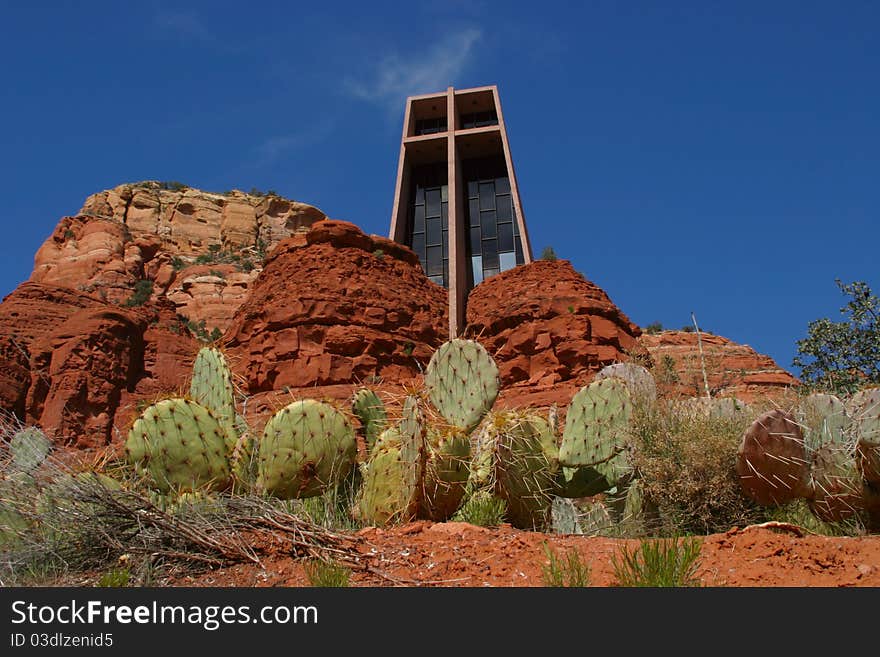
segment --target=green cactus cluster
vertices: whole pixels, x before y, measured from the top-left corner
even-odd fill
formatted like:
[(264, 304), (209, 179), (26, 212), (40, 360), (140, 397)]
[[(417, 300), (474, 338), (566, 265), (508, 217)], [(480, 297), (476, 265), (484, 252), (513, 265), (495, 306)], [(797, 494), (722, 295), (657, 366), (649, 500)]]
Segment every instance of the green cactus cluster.
[(268, 421), (258, 441), (242, 417), (236, 413), (234, 387), (226, 358), (216, 347), (203, 347), (195, 359), (189, 397), (162, 400), (148, 407), (134, 422), (128, 434), (125, 446), (128, 459), (160, 497), (171, 499), (161, 502), (161, 508), (173, 508), (177, 497), (225, 490), (234, 485), (282, 498), (317, 496), (341, 481), (351, 469), (357, 452), (354, 432), (346, 416), (328, 404), (313, 400), (295, 401), (279, 411)]
[(832, 394), (814, 393), (804, 398), (791, 413), (776, 409), (760, 415), (744, 434), (737, 455), (736, 469), (743, 491), (757, 503), (766, 506), (780, 506), (797, 499), (805, 499), (815, 516), (825, 522), (839, 522), (855, 517), (864, 517), (870, 527), (880, 527), (880, 388), (860, 391), (845, 402)]

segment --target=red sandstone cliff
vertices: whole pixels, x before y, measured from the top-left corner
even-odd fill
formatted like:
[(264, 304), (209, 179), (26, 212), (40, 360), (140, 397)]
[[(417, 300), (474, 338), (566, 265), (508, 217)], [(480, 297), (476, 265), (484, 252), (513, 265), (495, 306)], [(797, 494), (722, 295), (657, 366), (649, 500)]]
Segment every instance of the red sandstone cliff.
[(721, 336), (705, 333), (701, 333), (703, 356), (701, 360), (697, 334), (683, 331), (664, 331), (658, 334), (643, 334), (639, 340), (651, 355), (654, 365), (654, 373), (662, 393), (668, 395), (697, 397), (706, 395), (701, 365), (704, 361), (711, 396), (736, 397), (750, 402), (757, 397), (776, 395), (799, 383), (793, 375), (779, 367), (772, 358), (758, 353), (748, 345), (741, 345)]

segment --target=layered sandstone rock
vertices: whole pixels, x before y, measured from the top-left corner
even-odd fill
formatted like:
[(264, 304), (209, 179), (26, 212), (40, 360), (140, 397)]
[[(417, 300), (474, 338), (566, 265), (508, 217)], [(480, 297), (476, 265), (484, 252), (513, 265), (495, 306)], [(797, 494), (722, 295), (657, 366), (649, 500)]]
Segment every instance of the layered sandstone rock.
[(0, 409), (13, 413), (22, 421), (39, 425), (55, 442), (83, 447), (100, 446), (118, 437), (113, 432), (115, 418), (124, 397), (135, 395), (144, 398), (163, 392), (178, 391), (199, 345), (178, 318), (172, 306), (151, 304), (143, 308), (126, 309), (95, 299), (84, 293), (56, 286), (28, 282), (23, 284), (0, 303)]
[(37, 252), (30, 281), (72, 288), (100, 300), (122, 305), (131, 298), (135, 284), (142, 279), (154, 282), (153, 299), (164, 293), (174, 300), (180, 313), (196, 323), (205, 320), (206, 330), (225, 330), (253, 280), (266, 252), (287, 236), (306, 230), (311, 224), (326, 217), (315, 207), (274, 196), (254, 196), (235, 191), (227, 194), (213, 194), (190, 188), (168, 190), (155, 181), (121, 186), (88, 197), (78, 215), (61, 219), (54, 231)]
[(654, 365), (653, 371), (662, 393), (668, 396), (700, 397), (705, 395), (703, 372), (704, 363), (710, 394), (714, 397), (736, 397), (748, 402), (760, 397), (774, 396), (799, 383), (795, 377), (778, 366), (770, 357), (758, 353), (748, 345), (742, 345), (720, 336), (702, 332), (699, 337), (702, 344), (703, 355), (702, 360), (696, 332), (674, 331), (664, 331), (657, 334), (642, 334), (640, 341), (650, 354)]
[(504, 385), (526, 384), (540, 388), (567, 381), (584, 382), (605, 365), (629, 359), (627, 352), (636, 347), (636, 338), (641, 332), (599, 287), (588, 281), (565, 260), (549, 261), (540, 260), (501, 273), (486, 280), (472, 291), (468, 300), (466, 335), (479, 340), (497, 361)]
[(193, 265), (173, 273), (164, 290), (165, 296), (174, 304), (177, 313), (193, 321), (205, 320), (206, 330), (210, 332), (215, 328), (222, 333), (229, 325), (235, 312), (248, 296), (250, 287), (260, 271), (254, 270), (248, 272), (240, 271), (233, 265), (225, 264), (215, 265)]
[(223, 339), (250, 393), (310, 386), (324, 386), (370, 380), (375, 377), (396, 381), (414, 376), (424, 367), (436, 347), (447, 338), (446, 291), (426, 278), (413, 251), (385, 238), (364, 234), (351, 223), (327, 220), (314, 225), (304, 238), (296, 237), (283, 241), (269, 256), (259, 277), (254, 281), (248, 300), (239, 308)]
[(261, 245), (269, 250), (282, 239), (326, 217), (321, 211), (312, 206), (272, 195), (259, 196), (232, 191), (222, 195), (185, 187), (169, 190), (154, 181), (120, 186), (88, 197), (79, 214), (100, 218), (108, 218), (125, 225), (135, 239), (146, 235), (159, 237), (164, 250), (183, 255), (198, 255), (206, 252), (209, 245), (218, 243), (223, 249), (232, 250)]
[(50, 428), (55, 437), (78, 447), (99, 447), (109, 443), (115, 413), (123, 389), (132, 389), (143, 372), (143, 334), (148, 319), (140, 314), (113, 308), (88, 308), (74, 313), (67, 320), (31, 346), (31, 383), (27, 397), (27, 418), (40, 426)]

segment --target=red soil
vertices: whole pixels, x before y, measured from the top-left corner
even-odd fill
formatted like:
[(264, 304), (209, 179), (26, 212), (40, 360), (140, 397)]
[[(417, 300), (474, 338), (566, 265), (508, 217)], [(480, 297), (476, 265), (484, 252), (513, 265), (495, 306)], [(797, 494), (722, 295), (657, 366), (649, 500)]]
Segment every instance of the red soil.
[[(350, 584), (356, 586), (518, 587), (544, 586), (541, 566), (548, 563), (544, 545), (562, 556), (574, 548), (591, 568), (591, 586), (617, 586), (611, 557), (624, 546), (638, 546), (638, 540), (544, 534), (520, 531), (505, 525), (493, 530), (457, 522), (435, 523), (423, 521), (389, 529), (366, 528), (355, 535), (361, 568), (354, 567)], [(812, 535), (790, 529), (775, 529), (754, 526), (703, 537), (698, 577), (704, 587), (793, 587), (880, 586), (880, 536), (856, 537), (831, 537)], [(192, 576), (181, 576), (167, 583), (176, 586), (309, 586), (300, 560), (292, 558), (279, 543), (259, 564), (238, 564)]]

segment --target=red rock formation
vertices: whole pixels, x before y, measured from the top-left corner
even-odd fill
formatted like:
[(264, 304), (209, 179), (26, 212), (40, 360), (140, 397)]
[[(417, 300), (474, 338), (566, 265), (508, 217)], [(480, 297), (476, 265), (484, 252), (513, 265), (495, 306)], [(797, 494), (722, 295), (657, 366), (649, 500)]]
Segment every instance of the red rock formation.
[(179, 321), (170, 302), (133, 309), (124, 309), (95, 299), (81, 292), (50, 285), (24, 283), (0, 303), (0, 399), (0, 409), (16, 414), (22, 421), (39, 425), (57, 442), (86, 448), (101, 445), (116, 437), (112, 430), (121, 401), (148, 397), (164, 392), (177, 392), (188, 379), (189, 371), (198, 343)]
[(777, 395), (799, 383), (795, 377), (781, 368), (769, 357), (758, 353), (748, 345), (741, 345), (723, 337), (703, 332), (700, 337), (703, 350), (703, 361), (700, 356), (697, 333), (681, 331), (664, 331), (658, 334), (643, 334), (639, 340), (651, 355), (654, 365), (654, 373), (661, 394), (669, 396), (703, 396), (705, 392), (702, 370), (704, 361), (708, 383), (712, 396), (734, 396), (748, 402), (760, 397)]
[(117, 187), (89, 197), (77, 216), (62, 218), (51, 235), (38, 250), (30, 281), (72, 288), (101, 300), (124, 305), (138, 280), (154, 281), (153, 299), (164, 293), (174, 300), (180, 313), (197, 323), (205, 319), (206, 330), (225, 330), (262, 264), (264, 253), (279, 241), (325, 218), (321, 211), (311, 206), (275, 196), (256, 196), (235, 192), (215, 194), (189, 188), (168, 190), (153, 181)]
[(640, 331), (611, 301), (605, 292), (584, 278), (566, 260), (548, 261), (539, 260), (490, 277), (472, 291), (468, 301), (466, 335), (479, 340), (497, 361), (505, 387), (523, 383), (534, 388), (544, 388), (566, 381), (587, 382), (602, 366), (629, 359), (625, 352), (634, 348)]
[(425, 278), (414, 252), (383, 237), (366, 235), (351, 223), (330, 220), (316, 223), (305, 236), (286, 239), (271, 253), (253, 285), (248, 299), (238, 310), (223, 339), (251, 393), (282, 389), (349, 383), (379, 376), (393, 382), (412, 377), (425, 365), (436, 347), (446, 339), (446, 291)]
[(214, 265), (193, 265), (172, 273), (170, 279), (164, 287), (166, 296), (174, 305), (177, 313), (193, 321), (205, 320), (205, 329), (209, 333), (216, 329), (222, 333), (229, 325), (235, 312), (247, 297), (251, 284), (258, 274), (258, 269), (247, 272), (240, 271), (232, 264), (216, 264)]
[(31, 346), (31, 383), (27, 397), (27, 419), (45, 428), (58, 439), (78, 447), (98, 447), (110, 443), (114, 415), (123, 389), (132, 388), (140, 377), (143, 364), (143, 333), (147, 323), (146, 316), (113, 308), (88, 308), (74, 313), (63, 323)]
[(30, 371), (31, 345), (65, 322), (70, 316), (81, 309), (94, 308), (106, 308), (107, 305), (82, 293), (59, 287), (25, 282), (4, 298), (0, 306), (0, 383), (0, 409), (14, 413), (20, 418), (25, 418), (25, 402), (31, 380)]

